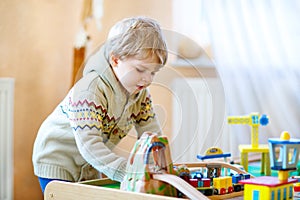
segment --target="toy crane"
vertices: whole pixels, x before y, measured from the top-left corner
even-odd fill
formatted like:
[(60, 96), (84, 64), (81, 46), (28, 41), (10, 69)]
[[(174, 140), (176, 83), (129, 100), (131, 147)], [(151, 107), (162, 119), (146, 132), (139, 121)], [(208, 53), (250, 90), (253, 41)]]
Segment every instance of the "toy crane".
[(245, 124), (250, 126), (251, 128), (251, 145), (241, 144), (240, 143), (239, 148), (241, 155), (241, 160), (240, 164), (243, 165), (244, 168), (247, 172), (248, 168), (248, 153), (261, 153), (262, 155), (261, 169), (261, 173), (268, 175), (271, 173), (270, 164), (269, 149), (268, 145), (260, 145), (259, 142), (259, 132), (258, 134), (259, 126), (261, 125), (265, 126), (269, 123), (269, 119), (267, 115), (264, 114), (260, 116), (259, 113), (251, 113), (250, 115), (246, 116), (229, 116), (228, 119), (228, 124)]
[(259, 129), (259, 125), (263, 125), (264, 126), (268, 124), (269, 123), (269, 119), (267, 115), (264, 114), (260, 116), (258, 113), (251, 113), (250, 115), (246, 116), (229, 116), (228, 119), (228, 124), (246, 124), (250, 126), (251, 126), (251, 144), (253, 148), (257, 148), (259, 144), (258, 140), (259, 136), (258, 129)]

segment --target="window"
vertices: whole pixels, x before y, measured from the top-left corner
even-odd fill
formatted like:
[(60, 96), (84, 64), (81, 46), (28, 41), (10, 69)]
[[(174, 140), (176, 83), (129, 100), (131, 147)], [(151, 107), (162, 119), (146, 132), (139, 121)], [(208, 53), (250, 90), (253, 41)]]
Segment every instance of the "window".
[(253, 200), (259, 200), (260, 198), (259, 197), (260, 191), (258, 190), (253, 190)]

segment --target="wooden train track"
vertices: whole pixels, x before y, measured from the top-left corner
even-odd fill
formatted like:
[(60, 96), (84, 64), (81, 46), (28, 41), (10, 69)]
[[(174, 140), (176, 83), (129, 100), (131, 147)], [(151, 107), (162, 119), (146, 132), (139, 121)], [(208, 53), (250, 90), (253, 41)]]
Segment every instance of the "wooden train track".
[(153, 178), (157, 180), (163, 181), (168, 183), (176, 188), (186, 195), (186, 196), (192, 200), (209, 200), (209, 198), (204, 195), (191, 185), (181, 178), (177, 176), (169, 174), (153, 174)]
[[(178, 166), (183, 165), (187, 166), (189, 168), (200, 168), (205, 167), (216, 166), (218, 165), (222, 168), (227, 168), (235, 171), (240, 174), (249, 174), (249, 173), (235, 166), (225, 162), (221, 162), (215, 161), (213, 162), (204, 162), (188, 163), (180, 163), (174, 164), (174, 166)], [(252, 174), (251, 177), (252, 178), (253, 178)]]
[[(231, 198), (243, 195), (243, 191), (231, 193), (229, 194), (220, 195), (216, 195), (210, 196), (208, 197), (204, 195), (195, 188), (179, 177), (174, 175), (168, 174), (153, 174), (153, 178), (162, 181), (166, 182), (173, 186), (179, 190), (183, 193), (189, 198), (193, 200), (197, 200), (201, 199), (205, 200), (212, 199), (218, 199)], [(227, 168), (235, 171), (240, 174), (247, 174), (247, 172), (239, 168), (227, 163), (223, 162), (198, 162), (196, 163), (187, 163), (173, 164), (176, 166), (184, 165), (188, 167), (189, 168), (198, 168), (215, 166), (219, 166), (222, 168)]]

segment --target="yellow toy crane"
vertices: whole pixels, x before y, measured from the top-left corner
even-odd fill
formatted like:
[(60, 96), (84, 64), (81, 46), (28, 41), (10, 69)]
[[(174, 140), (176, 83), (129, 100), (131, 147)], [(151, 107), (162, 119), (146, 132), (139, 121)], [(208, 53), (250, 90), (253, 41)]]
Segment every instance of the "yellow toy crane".
[(261, 168), (261, 173), (265, 174), (266, 175), (270, 175), (271, 173), (270, 164), (269, 149), (268, 145), (260, 144), (259, 143), (259, 135), (258, 133), (259, 125), (263, 125), (264, 126), (268, 124), (269, 120), (268, 116), (264, 114), (260, 116), (259, 113), (251, 113), (250, 115), (246, 116), (229, 116), (228, 119), (228, 124), (246, 124), (250, 126), (251, 128), (251, 145), (241, 144), (239, 145), (240, 155), (241, 155), (240, 159), (241, 159), (240, 163), (244, 168), (247, 172), (248, 170), (248, 154), (251, 153), (261, 153), (262, 157)]
[(259, 136), (258, 129), (259, 129), (259, 125), (263, 125), (264, 126), (268, 124), (269, 122), (269, 117), (263, 113), (260, 117), (259, 113), (251, 113), (250, 115), (246, 116), (229, 116), (228, 119), (228, 124), (246, 124), (250, 126), (251, 128), (251, 142), (252, 148), (258, 148), (259, 144), (258, 140)]

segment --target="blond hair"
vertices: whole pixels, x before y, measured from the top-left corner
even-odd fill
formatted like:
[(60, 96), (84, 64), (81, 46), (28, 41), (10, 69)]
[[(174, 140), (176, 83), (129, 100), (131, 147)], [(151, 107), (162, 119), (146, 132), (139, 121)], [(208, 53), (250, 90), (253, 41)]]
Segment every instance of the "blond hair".
[(145, 17), (135, 17), (131, 18), (127, 18), (115, 24), (110, 30), (108, 35), (108, 39), (106, 43), (106, 56), (109, 61), (110, 55), (118, 56), (121, 59), (132, 56), (136, 57), (138, 59), (145, 59), (152, 56), (156, 56), (160, 63), (159, 64), (165, 65), (167, 58), (167, 49), (166, 42), (163, 36), (161, 29), (159, 25), (155, 20)]

